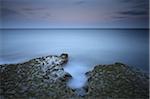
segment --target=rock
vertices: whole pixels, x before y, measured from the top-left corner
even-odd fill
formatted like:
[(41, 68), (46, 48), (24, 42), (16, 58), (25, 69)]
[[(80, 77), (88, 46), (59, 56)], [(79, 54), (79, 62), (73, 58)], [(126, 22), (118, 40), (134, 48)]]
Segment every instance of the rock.
[(17, 98), (40, 98), (44, 98), (51, 97), (52, 99), (55, 98), (67, 98), (72, 96), (73, 95), (74, 95), (73, 91), (66, 85), (67, 81), (71, 78), (71, 75), (63, 70), (63, 66), (68, 60), (68, 56), (67, 54), (63, 54), (60, 56), (52, 55), (38, 58), (30, 60), (27, 62), (19, 64), (9, 64), (1, 65), (2, 68), (0, 72), (0, 78), (1, 82), (0, 87), (0, 95), (8, 99)]
[(0, 89), (0, 97), (3, 99), (116, 99), (120, 98), (137, 99), (148, 99), (149, 97), (149, 79), (148, 75), (138, 70), (121, 63), (117, 63), (108, 65), (98, 65), (94, 67), (94, 69), (86, 73), (86, 75), (88, 79), (86, 83), (82, 88), (76, 89), (72, 89), (67, 86), (67, 82), (73, 77), (70, 74), (64, 71), (63, 66), (67, 63), (68, 59), (68, 54), (63, 53), (59, 56), (55, 55), (51, 55), (34, 59), (28, 61), (23, 63), (15, 64), (10, 64), (0, 65), (0, 82), (1, 80)]
[(86, 95), (86, 90), (83, 88), (77, 88), (79, 89), (75, 89), (75, 92), (77, 96), (81, 96), (82, 97)]
[(64, 59), (64, 63), (67, 63), (68, 59), (68, 54), (64, 53), (59, 56), (63, 59)]
[(149, 79), (148, 75), (146, 75), (140, 71), (137, 70), (121, 63), (114, 63), (116, 64), (106, 65), (99, 65), (95, 66), (95, 68), (91, 71), (87, 72), (86, 74), (88, 77), (88, 82), (87, 88), (88, 86), (88, 91), (86, 97), (97, 97), (97, 98), (101, 97), (106, 98), (127, 98), (136, 99), (134, 98), (143, 99), (148, 99), (149, 97), (149, 87), (148, 89), (149, 83)]

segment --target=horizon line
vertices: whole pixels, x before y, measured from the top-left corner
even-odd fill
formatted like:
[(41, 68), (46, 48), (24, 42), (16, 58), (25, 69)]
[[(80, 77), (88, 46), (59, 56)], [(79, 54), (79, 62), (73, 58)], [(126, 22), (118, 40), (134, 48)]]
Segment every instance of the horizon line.
[(0, 30), (149, 30), (149, 28), (0, 28)]

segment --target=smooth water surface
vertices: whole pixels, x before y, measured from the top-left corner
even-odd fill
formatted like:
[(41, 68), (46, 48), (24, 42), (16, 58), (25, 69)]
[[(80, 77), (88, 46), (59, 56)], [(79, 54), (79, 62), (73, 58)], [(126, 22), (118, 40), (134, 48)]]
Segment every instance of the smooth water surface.
[[(0, 56), (0, 64), (9, 63), (14, 63), (23, 62), (30, 59), (41, 56), (46, 55), (51, 55), (55, 54), (68, 53), (69, 55), (69, 62), (65, 69), (67, 71), (71, 73), (74, 78), (74, 81), (70, 81), (69, 85), (74, 87), (75, 88), (81, 87), (86, 82), (86, 78), (84, 74), (87, 71), (93, 66), (97, 65), (98, 64), (112, 64), (116, 62), (121, 62), (131, 66), (134, 66), (140, 68), (145, 71), (148, 72), (149, 62), (149, 58), (148, 60), (149, 54), (149, 37), (148, 30), (1, 30), (0, 51), (1, 51)], [(74, 84), (78, 82), (78, 85)]]

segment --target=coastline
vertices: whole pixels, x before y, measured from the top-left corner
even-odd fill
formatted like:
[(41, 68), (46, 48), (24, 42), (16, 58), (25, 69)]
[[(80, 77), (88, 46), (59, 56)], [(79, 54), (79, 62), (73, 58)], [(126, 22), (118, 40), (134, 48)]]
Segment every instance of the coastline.
[[(72, 98), (106, 98), (137, 98), (148, 99), (149, 97), (148, 88), (149, 84), (149, 76), (144, 73), (124, 64), (120, 63), (111, 64), (105, 65), (97, 65), (91, 70), (85, 73), (87, 77), (87, 81), (85, 85), (81, 88), (77, 89), (73, 89), (67, 86), (67, 82), (73, 77), (68, 72), (64, 71), (64, 67), (67, 63), (69, 58), (67, 54), (62, 54), (59, 56), (55, 55), (51, 55), (33, 59), (23, 63), (15, 64), (0, 65), (1, 67), (0, 76), (1, 74), (1, 79), (0, 94), (2, 97), (10, 99), (15, 98), (35, 98), (37, 97), (49, 99), (54, 98), (61, 98), (65, 99)], [(84, 92), (84, 94), (80, 94), (80, 92)]]

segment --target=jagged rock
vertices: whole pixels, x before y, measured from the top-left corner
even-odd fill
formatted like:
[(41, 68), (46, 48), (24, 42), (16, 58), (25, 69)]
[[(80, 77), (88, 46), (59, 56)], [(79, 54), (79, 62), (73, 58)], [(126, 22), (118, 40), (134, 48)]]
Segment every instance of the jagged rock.
[(68, 56), (67, 54), (63, 54), (59, 56), (53, 55), (33, 59), (27, 62), (19, 64), (12, 64), (6, 65), (8, 64), (2, 65), (0, 67), (0, 82), (1, 80), (0, 89), (0, 96), (7, 98), (8, 99), (21, 98), (44, 98), (46, 99), (51, 97), (52, 99), (55, 98), (66, 98), (72, 96), (73, 94), (72, 90), (67, 86), (66, 85), (67, 81), (71, 78), (71, 75), (63, 70), (63, 66), (68, 60)]
[(149, 79), (148, 75), (145, 74), (138, 70), (132, 68), (128, 66), (121, 63), (114, 63), (116, 64), (106, 65), (99, 65), (95, 66), (93, 70), (86, 73), (86, 74), (88, 77), (88, 82), (87, 88), (88, 86), (88, 91), (86, 97), (90, 97), (105, 98), (114, 98), (112, 99), (120, 98), (141, 99), (148, 99), (149, 97)]

